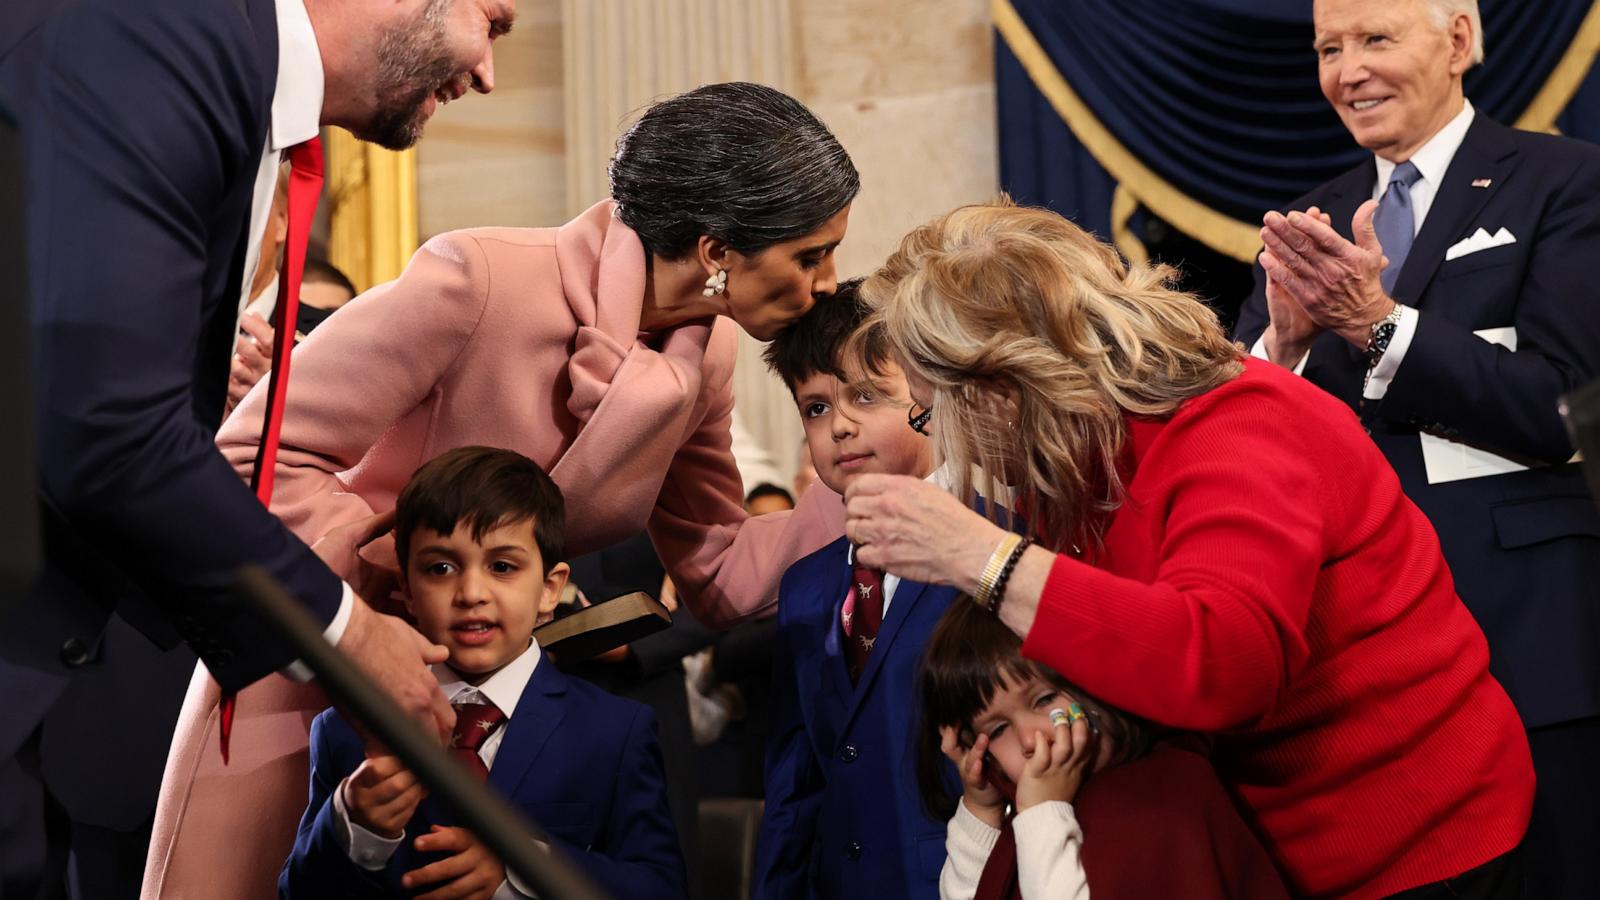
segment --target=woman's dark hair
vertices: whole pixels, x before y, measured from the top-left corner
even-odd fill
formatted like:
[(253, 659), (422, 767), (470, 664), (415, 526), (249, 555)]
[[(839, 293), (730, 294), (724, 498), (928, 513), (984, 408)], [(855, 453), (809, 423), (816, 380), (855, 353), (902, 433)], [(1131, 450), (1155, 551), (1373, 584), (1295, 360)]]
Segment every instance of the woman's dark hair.
[(667, 259), (681, 259), (703, 234), (718, 238), (740, 253), (752, 255), (775, 243), (804, 236), (818, 229), (853, 200), (859, 189), (859, 176), (845, 150), (829, 130), (802, 104), (778, 90), (752, 83), (732, 82), (703, 86), (655, 104), (619, 140), (609, 168), (611, 191), (620, 219), (638, 234), (647, 251)]
[(463, 524), (470, 528), (473, 541), (481, 541), (487, 530), (532, 520), (536, 545), (542, 558), (545, 574), (564, 557), (565, 510), (562, 492), (545, 471), (532, 460), (515, 451), (479, 446), (467, 446), (446, 451), (418, 468), (398, 496), (394, 529), (397, 555), (402, 569), (408, 564), (411, 538), (420, 526), (448, 536)]
[(1134, 759), (1148, 750), (1151, 729), (1145, 721), (1100, 703), (1048, 667), (1020, 656), (1022, 640), (992, 614), (961, 595), (952, 601), (930, 636), (918, 674), (920, 721), (916, 757), (919, 792), (926, 812), (942, 821), (954, 815), (958, 798), (949, 791), (948, 762), (941, 749), (940, 728), (954, 725), (964, 747), (976, 740), (972, 724), (1008, 680), (1021, 682), (1037, 677), (1069, 693), (1081, 704), (1103, 737), (1115, 741), (1114, 764)]

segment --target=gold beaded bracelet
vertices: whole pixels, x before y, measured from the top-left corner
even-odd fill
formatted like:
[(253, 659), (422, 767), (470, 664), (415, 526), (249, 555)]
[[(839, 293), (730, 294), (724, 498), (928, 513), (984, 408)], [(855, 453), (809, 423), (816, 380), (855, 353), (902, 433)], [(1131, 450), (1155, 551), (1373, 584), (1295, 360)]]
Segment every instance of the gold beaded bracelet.
[(1021, 541), (1021, 536), (1013, 533), (1007, 533), (1001, 540), (991, 555), (980, 577), (977, 591), (973, 598), (974, 602), (981, 608), (988, 609), (995, 586), (1012, 552)]

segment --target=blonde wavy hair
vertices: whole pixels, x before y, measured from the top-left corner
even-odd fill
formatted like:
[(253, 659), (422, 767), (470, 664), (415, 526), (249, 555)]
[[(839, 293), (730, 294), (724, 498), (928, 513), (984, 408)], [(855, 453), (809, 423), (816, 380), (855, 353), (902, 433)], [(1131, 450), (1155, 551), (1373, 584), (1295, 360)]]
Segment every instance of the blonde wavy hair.
[[(1108, 515), (1125, 496), (1116, 465), (1126, 440), (1126, 417), (1169, 417), (1182, 402), (1231, 380), (1243, 370), (1241, 350), (1227, 339), (1214, 312), (1195, 297), (1172, 288), (1174, 269), (1127, 264), (1114, 250), (1064, 218), (1047, 210), (1019, 207), (1003, 196), (998, 202), (960, 207), (909, 233), (883, 267), (863, 283), (860, 296), (873, 311), (857, 335), (880, 331), (909, 375), (931, 384), (937, 456), (948, 466), (959, 494), (1001, 498), (1015, 491), (1039, 540), (1057, 548), (1098, 540)], [(1003, 503), (990, 503), (990, 518), (1004, 520)]]

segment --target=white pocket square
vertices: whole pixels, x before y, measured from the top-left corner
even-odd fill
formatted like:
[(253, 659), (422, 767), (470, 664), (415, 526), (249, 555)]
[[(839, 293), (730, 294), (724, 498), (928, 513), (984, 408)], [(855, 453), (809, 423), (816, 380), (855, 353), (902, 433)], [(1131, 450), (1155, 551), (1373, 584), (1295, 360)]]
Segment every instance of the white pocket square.
[(1445, 261), (1452, 260), (1490, 248), (1517, 243), (1516, 238), (1504, 226), (1492, 235), (1485, 229), (1480, 227), (1473, 234), (1450, 247), (1445, 254)]

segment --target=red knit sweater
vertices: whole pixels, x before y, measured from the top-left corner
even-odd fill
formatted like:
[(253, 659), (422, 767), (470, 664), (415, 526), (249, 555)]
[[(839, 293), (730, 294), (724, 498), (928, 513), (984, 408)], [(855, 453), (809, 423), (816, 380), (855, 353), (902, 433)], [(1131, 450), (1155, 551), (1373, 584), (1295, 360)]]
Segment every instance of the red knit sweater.
[(1269, 362), (1249, 360), (1241, 377), (1185, 403), (1169, 421), (1131, 423), (1126, 497), (1089, 564), (1062, 555), (1051, 572), (1023, 651), (1107, 702), (1161, 723), (1218, 734), (1214, 764), (1297, 893), (1320, 897), (1377, 897), (1458, 874), (1517, 846), (1528, 823), (1535, 781), (1526, 738), (1508, 696), (1487, 672), (1488, 650), (1483, 634), (1457, 597), (1432, 525), (1402, 493), (1396, 475), (1345, 404)]

